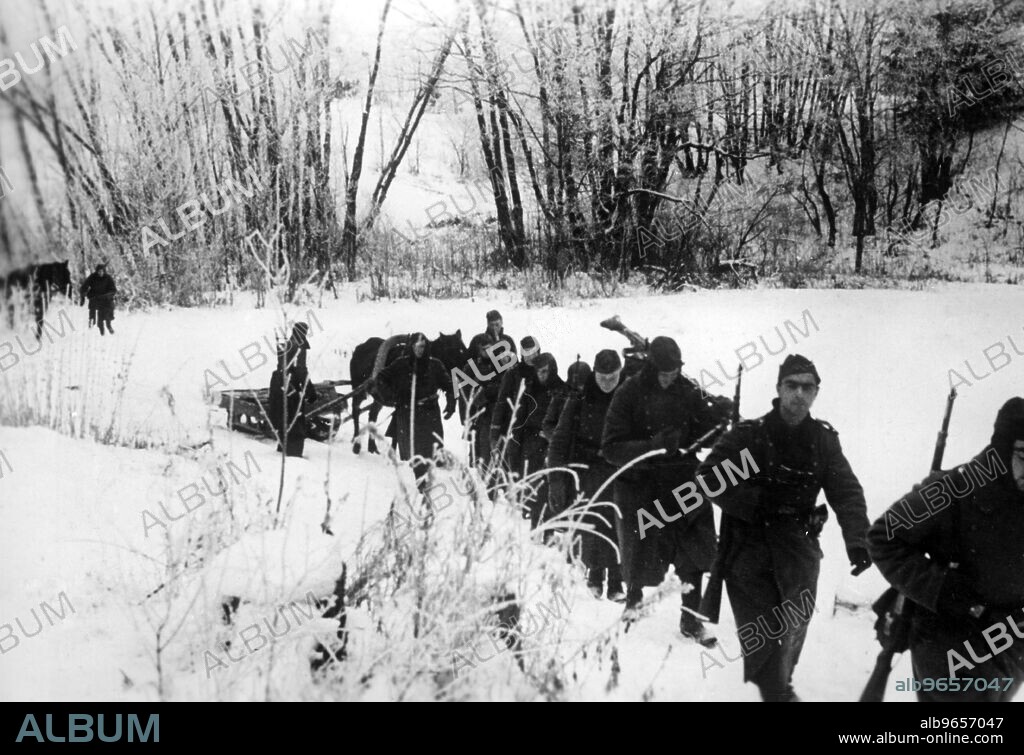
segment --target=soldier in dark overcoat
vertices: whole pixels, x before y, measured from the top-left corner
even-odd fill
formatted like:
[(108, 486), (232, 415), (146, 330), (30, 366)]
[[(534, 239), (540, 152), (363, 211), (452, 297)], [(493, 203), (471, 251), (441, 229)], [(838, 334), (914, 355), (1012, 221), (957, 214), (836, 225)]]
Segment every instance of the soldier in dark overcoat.
[(809, 415), (821, 381), (814, 363), (799, 355), (789, 355), (780, 367), (772, 410), (758, 419), (740, 422), (717, 442), (699, 469), (701, 492), (723, 509), (723, 576), (740, 636), (744, 659), (744, 679), (757, 685), (764, 701), (799, 701), (792, 687), (792, 674), (799, 659), (814, 606), (822, 552), (818, 540), (822, 523), (816, 512), (816, 500), (822, 489), (841, 527), (847, 553), (856, 575), (871, 566), (866, 544), (868, 523), (863, 489), (843, 453), (837, 432), (830, 424)]
[(496, 343), (488, 333), (481, 333), (472, 338), (468, 348), (470, 358), (462, 369), (467, 382), (461, 376), (458, 383), (460, 414), (464, 423), (468, 422), (468, 431), (470, 435), (472, 460), (474, 464), (481, 462), (487, 463), (491, 457), (490, 432), (493, 413), (501, 384), (501, 374), (497, 372), (488, 351)]
[[(627, 614), (633, 613), (642, 599), (642, 587), (660, 585), (670, 564), (685, 586), (682, 598), (681, 632), (705, 644), (714, 643), (695, 614), (700, 602), (702, 574), (710, 569), (716, 555), (716, 539), (711, 506), (698, 506), (686, 512), (675, 506), (674, 490), (693, 480), (698, 462), (694, 453), (683, 456), (679, 452), (728, 419), (728, 400), (721, 410), (680, 372), (682, 362), (680, 350), (674, 339), (662, 336), (651, 341), (646, 362), (640, 372), (626, 380), (613, 397), (607, 415), (602, 442), (602, 456), (613, 465), (622, 466), (651, 450), (663, 450), (662, 454), (642, 462), (623, 472), (614, 482), (614, 499), (620, 511), (617, 524), (623, 574), (627, 587)], [(641, 529), (641, 509), (660, 520), (660, 526)]]
[(450, 373), (439, 360), (429, 355), (429, 342), (423, 333), (415, 333), (410, 337), (405, 354), (380, 372), (377, 379), (395, 400), (395, 410), (392, 427), (400, 458), (404, 460), (419, 459), (414, 465), (417, 478), (421, 478), (428, 467), (426, 460), (433, 459), (435, 446), (443, 444), (442, 416), (437, 394), (441, 391), (446, 397), (444, 419), (451, 418), (457, 407)]
[(578, 359), (568, 367), (564, 389), (553, 395), (549, 404), (542, 423), (541, 432), (542, 436), (550, 442), (555, 430), (562, 411), (569, 398), (574, 395), (582, 394), (591, 376), (592, 372), (590, 365)]
[[(548, 441), (542, 434), (542, 423), (553, 397), (565, 391), (566, 384), (558, 374), (557, 361), (551, 353), (541, 353), (533, 365), (534, 373), (532, 378), (526, 381), (526, 389), (517, 411), (513, 426), (512, 438), (521, 448), (521, 467), (518, 471), (524, 478), (546, 468)], [(548, 492), (547, 475), (538, 477), (533, 487), (535, 492), (528, 506), (532, 528), (551, 517), (548, 509)]]
[[(541, 435), (548, 443), (548, 451), (550, 455), (550, 445), (563, 409), (571, 396), (582, 394), (591, 376), (591, 366), (578, 359), (568, 369), (564, 388), (555, 394), (551, 399), (541, 426)], [(570, 472), (552, 472), (547, 475), (549, 515), (554, 516), (563, 511), (568, 502), (575, 500), (576, 494), (574, 479)], [(548, 461), (545, 465), (549, 468), (555, 466)]]
[(114, 300), (117, 293), (117, 288), (113, 278), (107, 271), (105, 263), (100, 263), (95, 266), (95, 271), (86, 278), (81, 287), (80, 294), (83, 303), (88, 299), (89, 325), (97, 323), (101, 337), (107, 329), (113, 335), (112, 321), (114, 317)]
[[(581, 559), (587, 568), (588, 588), (598, 598), (603, 596), (607, 576), (607, 598), (618, 603), (625, 601), (618, 555), (616, 551), (617, 539), (614, 510), (609, 506), (601, 506), (591, 498), (617, 469), (601, 456), (601, 443), (606, 416), (613, 397), (620, 385), (622, 362), (614, 350), (602, 350), (595, 357), (593, 374), (589, 376), (583, 390), (577, 394), (570, 394), (560, 415), (548, 449), (548, 467), (582, 464), (586, 467), (577, 469), (580, 485), (581, 503), (591, 506), (581, 517), (580, 522), (593, 526), (593, 531), (585, 531), (580, 535)], [(563, 510), (576, 498), (567, 472), (557, 480), (553, 480), (551, 490), (552, 507), (557, 511)], [(612, 501), (611, 490), (606, 490), (601, 501)]]
[(521, 355), (513, 365), (503, 371), (497, 399), (492, 413), (490, 433), (490, 446), (496, 467), (509, 472), (521, 473), (523, 463), (521, 444), (521, 433), (516, 432), (518, 425), (514, 419), (513, 410), (526, 411), (526, 407), (532, 410), (533, 405), (525, 394), (535, 377), (534, 364), (541, 354), (539, 342), (531, 336), (526, 336), (520, 341)]
[(315, 401), (317, 396), (315, 387), (310, 379), (307, 367), (306, 353), (310, 346), (308, 339), (309, 325), (303, 321), (295, 324), (291, 336), (287, 342), (279, 343), (277, 347), (277, 365), (271, 377), (269, 391), (270, 419), (278, 439), (278, 451), (282, 451), (282, 442), (287, 456), (302, 457), (304, 449), (304, 442), (307, 436), (305, 406)]
[(494, 343), (504, 342), (514, 356), (517, 352), (516, 347), (513, 337), (504, 332), (502, 316), (498, 310), (491, 310), (486, 314), (487, 326), (486, 331)]
[(1016, 397), (1005, 403), (998, 413), (990, 444), (972, 459), (955, 469), (935, 472), (889, 508), (873, 525), (867, 536), (872, 557), (885, 578), (915, 604), (909, 638), (913, 673), (921, 688), (916, 692), (920, 701), (1010, 701), (1024, 681), (1024, 398)]

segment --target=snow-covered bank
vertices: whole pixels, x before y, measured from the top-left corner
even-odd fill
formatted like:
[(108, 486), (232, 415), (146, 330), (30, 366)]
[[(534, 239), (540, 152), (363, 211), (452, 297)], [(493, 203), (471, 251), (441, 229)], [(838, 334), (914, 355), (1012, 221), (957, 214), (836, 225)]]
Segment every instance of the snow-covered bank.
[[(121, 410), (124, 421), (170, 443), (166, 448), (132, 449), (73, 439), (39, 428), (0, 428), (0, 505), (3, 576), (0, 580), (0, 625), (10, 624), (18, 643), (0, 640), (0, 699), (152, 699), (158, 696), (151, 629), (139, 604), (161, 583), (167, 531), (185, 538), (190, 521), (227, 510), (240, 521), (277, 501), (279, 461), (272, 444), (226, 430), (224, 412), (203, 399), (212, 372), (232, 387), (265, 387), (271, 371), (267, 341), (283, 323), (282, 313), (239, 306), (233, 309), (163, 310), (119, 315), (113, 340), (85, 328), (84, 310), (72, 310), (76, 329), (34, 354), (0, 330), (0, 352), (17, 354), (17, 363), (0, 362), (0, 383), (60, 365), (61, 387), (105, 384), (112, 391), (123, 357), (131, 357)], [(755, 416), (769, 409), (782, 348), (814, 358), (824, 382), (813, 413), (833, 423), (865, 491), (873, 517), (925, 474), (951, 378), (960, 385), (946, 453), (947, 466), (965, 459), (987, 443), (996, 409), (1024, 386), (1024, 324), (1018, 287), (964, 285), (924, 291), (724, 291), (587, 302), (564, 308), (526, 309), (508, 294), (468, 301), (356, 303), (350, 291), (312, 311), (310, 369), (314, 380), (348, 377), (348, 359), (353, 347), (370, 336), (421, 330), (433, 337), (461, 329), (465, 341), (483, 328), (485, 311), (497, 307), (514, 337), (533, 333), (565, 369), (578, 353), (589, 362), (598, 349), (625, 345), (623, 338), (598, 327), (599, 320), (616, 313), (643, 335), (672, 334), (683, 348), (684, 369), (714, 392), (731, 394), (737, 361), (745, 359), (743, 415)], [(709, 659), (678, 635), (678, 586), (626, 634), (617, 623), (620, 607), (594, 600), (577, 584), (567, 587), (568, 620), (558, 633), (565, 649), (589, 640), (587, 653), (565, 653), (567, 678), (576, 680), (562, 694), (572, 699), (748, 700), (757, 697), (742, 677), (738, 648), (727, 604), (718, 632), (724, 647)], [(383, 519), (400, 486), (390, 462), (381, 456), (352, 456), (350, 424), (333, 446), (307, 442), (306, 459), (287, 462), (283, 500), (296, 529), (311, 545), (298, 547), (315, 555), (325, 508), (325, 484), (333, 502), (334, 540), (326, 550), (349, 561), (361, 536)], [(855, 700), (872, 666), (875, 650), (869, 610), (851, 611), (834, 601), (864, 606), (884, 588), (876, 570), (852, 579), (837, 528), (831, 520), (821, 542), (825, 553), (817, 605), (795, 686), (806, 700)], [(200, 654), (194, 673), (170, 680), (164, 697), (201, 699), (218, 694), (205, 675)], [(42, 601), (56, 607), (62, 592), (75, 610), (31, 636)], [(480, 697), (508, 696), (507, 686), (480, 684)], [(303, 579), (290, 579), (299, 594), (265, 596), (270, 603), (302, 597)], [(495, 659), (472, 671), (488, 678), (506, 659)], [(372, 620), (353, 612), (352, 626), (372, 631)], [(910, 676), (908, 659), (901, 659), (892, 681)], [(232, 687), (231, 695), (243, 698), (264, 694)], [(306, 307), (294, 307), (288, 316), (308, 319)], [(912, 699), (912, 694), (890, 691), (888, 699)], [(214, 448), (182, 449), (209, 439)], [(458, 432), (454, 419), (445, 426), (449, 438)]]

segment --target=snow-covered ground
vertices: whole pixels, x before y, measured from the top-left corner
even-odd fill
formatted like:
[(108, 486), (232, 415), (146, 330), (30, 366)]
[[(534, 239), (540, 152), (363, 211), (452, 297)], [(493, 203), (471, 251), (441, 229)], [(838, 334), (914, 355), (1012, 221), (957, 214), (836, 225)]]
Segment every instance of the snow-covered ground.
[[(343, 560), (351, 568), (359, 538), (383, 519), (406, 479), (385, 456), (352, 455), (350, 424), (332, 445), (307, 442), (305, 460), (288, 460), (283, 476), (272, 444), (227, 430), (224, 413), (209, 401), (209, 391), (269, 384), (269, 347), (285, 313), (242, 303), (228, 309), (156, 310), (118, 315), (114, 339), (86, 329), (84, 309), (68, 309), (72, 322), (37, 354), (30, 334), (0, 331), (0, 390), (43, 381), (65, 414), (89, 412), (102, 427), (116, 414), (119, 435), (152, 438), (151, 448), (108, 445), (39, 427), (0, 427), (0, 700), (214, 699), (301, 695), (309, 632), (323, 637), (330, 624), (309, 624), (262, 654), (280, 653), (274, 690), (246, 677), (246, 659), (210, 674), (208, 650), (218, 651), (220, 595), (244, 592), (264, 607), (299, 602), (311, 590), (327, 595)], [(460, 329), (466, 342), (483, 328), (485, 311), (497, 307), (515, 338), (533, 333), (559, 360), (561, 374), (578, 353), (589, 362), (600, 348), (625, 346), (623, 338), (597, 326), (612, 313), (646, 336), (670, 334), (682, 345), (686, 371), (717, 393), (732, 394), (737, 357), (746, 359), (741, 413), (754, 417), (770, 408), (781, 347), (814, 359), (824, 381), (813, 413), (834, 424), (875, 516), (926, 473), (951, 376), (960, 385), (946, 453), (947, 466), (966, 458), (987, 443), (996, 410), (1009, 397), (1023, 392), (1024, 312), (1017, 286), (949, 285), (921, 291), (745, 290), (587, 301), (556, 309), (527, 309), (508, 292), (463, 301), (359, 302), (352, 289), (312, 310), (310, 368), (313, 380), (347, 378), (350, 351), (367, 337), (421, 329), (430, 337)], [(724, 648), (707, 653), (677, 634), (679, 585), (672, 578), (649, 615), (624, 633), (618, 606), (589, 597), (580, 580), (568, 583), (558, 599), (571, 609), (549, 633), (565, 663), (561, 696), (571, 699), (754, 700), (757, 691), (743, 682), (739, 652), (727, 600), (718, 632)], [(870, 672), (877, 648), (868, 604), (885, 586), (875, 569), (854, 580), (834, 520), (827, 525), (817, 609), (794, 683), (805, 700), (855, 700)], [(168, 554), (185, 554), (197, 522), (213, 518), (235, 543), (203, 569), (203, 585), (173, 593), (192, 597), (182, 606), (168, 596), (194, 574), (168, 574)], [(497, 669), (518, 674), (506, 656), (472, 670), (479, 698), (520, 696), (493, 682)], [(554, 569), (543, 546), (530, 545), (524, 522), (501, 520), (524, 562)], [(352, 635), (373, 633), (373, 622), (357, 609), (349, 612)], [(887, 700), (913, 699), (895, 691), (895, 681), (911, 675), (904, 657), (892, 674)], [(332, 502), (332, 538), (320, 532), (327, 492)], [(288, 318), (308, 318), (309, 307), (289, 307)], [(257, 609), (251, 620), (240, 612), (236, 629), (263, 617)], [(380, 687), (360, 692), (367, 697), (391, 695)], [(288, 527), (272, 529), (274, 515), (287, 517)], [(445, 425), (449, 439), (460, 430), (454, 419)], [(349, 653), (371, 646), (356, 638)], [(280, 485), (283, 515), (274, 512)], [(428, 694), (415, 686), (406, 696)]]

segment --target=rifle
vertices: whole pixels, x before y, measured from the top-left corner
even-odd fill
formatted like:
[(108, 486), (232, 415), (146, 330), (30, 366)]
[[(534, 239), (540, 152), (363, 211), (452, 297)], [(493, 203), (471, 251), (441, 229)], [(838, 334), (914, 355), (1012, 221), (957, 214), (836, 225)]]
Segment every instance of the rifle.
[(946, 406), (941, 428), (938, 434), (930, 468), (933, 472), (940, 469), (946, 445), (948, 434), (948, 430), (953, 404), (957, 396), (955, 387), (952, 387), (947, 398)]
[[(909, 648), (909, 632), (915, 605), (894, 587), (890, 587), (876, 600), (872, 607), (878, 617), (874, 626), (882, 648), (876, 660), (875, 666), (859, 700), (861, 702), (881, 702), (884, 698), (886, 684), (891, 671), (894, 654), (903, 652)], [(931, 462), (931, 472), (939, 471), (942, 463), (953, 405), (957, 394), (954, 386), (948, 395), (944, 414)]]
[[(721, 520), (718, 552), (710, 574), (706, 590), (703, 595), (699, 610), (712, 623), (717, 623), (719, 619), (725, 570), (727, 566), (728, 553), (731, 549), (732, 537), (729, 515), (723, 511)], [(737, 381), (734, 395), (731, 420), (733, 427), (740, 420), (739, 410), (743, 364), (741, 363), (738, 369)]]

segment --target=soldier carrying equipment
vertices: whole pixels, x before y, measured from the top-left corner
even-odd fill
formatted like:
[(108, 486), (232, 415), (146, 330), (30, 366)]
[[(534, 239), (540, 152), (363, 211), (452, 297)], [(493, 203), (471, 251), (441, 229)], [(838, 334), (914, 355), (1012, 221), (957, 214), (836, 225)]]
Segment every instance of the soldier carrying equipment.
[(599, 323), (601, 327), (620, 333), (629, 339), (631, 345), (622, 350), (624, 365), (622, 376), (623, 380), (639, 372), (648, 356), (649, 341), (638, 333), (626, 327), (618, 314)]
[[(629, 468), (614, 481), (613, 496), (620, 513), (615, 520), (622, 557), (622, 570), (627, 589), (627, 619), (635, 613), (643, 597), (642, 587), (660, 585), (670, 564), (681, 581), (692, 586), (682, 597), (680, 632), (706, 646), (716, 643), (697, 618), (703, 573), (709, 570), (715, 558), (715, 536), (713, 515), (709, 505), (682, 511), (647, 535), (639, 526), (641, 509), (677, 498), (673, 491), (693, 482), (698, 462), (692, 452), (693, 446), (708, 445), (728, 414), (703, 394), (697, 385), (681, 376), (682, 357), (679, 347), (672, 338), (660, 336), (651, 341), (641, 370), (624, 382), (613, 398), (607, 412), (600, 453), (612, 465)], [(637, 465), (636, 460), (661, 450), (659, 454)], [(680, 454), (683, 445), (691, 447)]]
[[(919, 701), (995, 702), (1012, 700), (1024, 678), (1024, 618), (1024, 573), (1019, 566), (1024, 558), (1024, 397), (1008, 399), (997, 414), (990, 443), (966, 463), (944, 472), (938, 470), (888, 508), (868, 531), (870, 551), (884, 577), (905, 596), (905, 605), (913, 605), (908, 642)], [(950, 684), (927, 686), (927, 681), (936, 679)]]
[[(629, 339), (631, 346), (622, 350), (625, 365), (622, 375), (623, 380), (636, 374), (641, 370), (649, 358), (654, 343), (626, 326), (618, 314), (601, 322), (601, 327), (620, 333)], [(698, 390), (715, 412), (726, 417), (730, 416), (732, 409), (732, 401), (728, 397), (709, 394), (691, 377), (681, 371), (680, 376), (693, 387)]]

